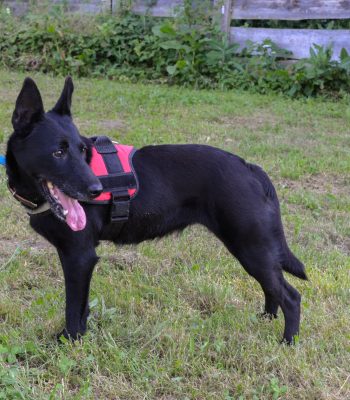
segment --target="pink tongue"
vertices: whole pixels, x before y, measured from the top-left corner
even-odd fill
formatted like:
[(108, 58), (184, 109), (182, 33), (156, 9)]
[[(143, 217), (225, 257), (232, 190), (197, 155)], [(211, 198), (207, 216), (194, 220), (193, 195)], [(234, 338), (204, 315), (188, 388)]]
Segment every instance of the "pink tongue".
[(84, 229), (86, 225), (86, 215), (84, 210), (77, 200), (73, 199), (66, 195), (62, 192), (56, 187), (54, 187), (55, 193), (58, 196), (59, 200), (65, 210), (69, 211), (66, 217), (66, 221), (70, 228), (74, 231), (79, 231)]

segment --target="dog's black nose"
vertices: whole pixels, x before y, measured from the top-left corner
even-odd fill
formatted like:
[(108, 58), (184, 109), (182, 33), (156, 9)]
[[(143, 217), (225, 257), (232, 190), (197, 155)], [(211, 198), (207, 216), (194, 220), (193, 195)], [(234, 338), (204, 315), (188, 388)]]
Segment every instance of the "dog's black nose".
[(98, 196), (102, 193), (103, 189), (102, 184), (100, 183), (94, 183), (88, 187), (89, 196), (92, 198), (94, 198)]

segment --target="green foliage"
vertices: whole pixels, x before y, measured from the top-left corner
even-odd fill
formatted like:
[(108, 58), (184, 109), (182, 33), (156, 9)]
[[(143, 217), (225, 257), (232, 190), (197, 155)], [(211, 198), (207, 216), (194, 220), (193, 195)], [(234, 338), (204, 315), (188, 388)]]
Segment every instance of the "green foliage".
[(272, 378), (270, 382), (270, 388), (272, 395), (273, 400), (276, 400), (282, 398), (280, 397), (287, 393), (287, 387), (285, 386), (281, 386), (280, 387), (278, 378)]
[(0, 65), (28, 71), (38, 71), (63, 75), (72, 74), (78, 76), (102, 76), (123, 81), (153, 81), (200, 88), (243, 89), (261, 93), (276, 92), (294, 96), (314, 96), (320, 94), (338, 96), (350, 90), (350, 57), (344, 49), (340, 61), (332, 60), (332, 49), (315, 45), (310, 51), (310, 58), (288, 66), (282, 62), (291, 55), (269, 40), (265, 40), (262, 44), (248, 43), (245, 49), (241, 50), (237, 44), (229, 42), (219, 29), (214, 12), (209, 15), (202, 1), (195, 7), (185, 6), (175, 19), (157, 19), (147, 16), (138, 16), (128, 13), (127, 8), (122, 8), (117, 16), (102, 15), (97, 17), (69, 16), (56, 9), (45, 15), (29, 15), (16, 24), (16, 19), (4, 11), (0, 13), (0, 34), (2, 38), (0, 45)]
[(29, 398), (29, 391), (21, 381), (20, 379), (21, 369), (18, 363), (18, 360), (22, 359), (30, 352), (34, 351), (35, 347), (33, 343), (29, 343), (26, 348), (22, 348), (16, 345), (13, 346), (9, 345), (4, 345), (0, 343), (0, 400), (13, 400), (22, 399), (24, 400)]
[(350, 57), (346, 50), (342, 49), (339, 61), (332, 60), (332, 48), (330, 47), (324, 48), (315, 44), (313, 48), (310, 49), (310, 58), (300, 60), (294, 67), (294, 73), (293, 77), (294, 83), (291, 89), (290, 94), (300, 93), (307, 96), (311, 96), (324, 92), (332, 92), (334, 93), (349, 90), (350, 67)]

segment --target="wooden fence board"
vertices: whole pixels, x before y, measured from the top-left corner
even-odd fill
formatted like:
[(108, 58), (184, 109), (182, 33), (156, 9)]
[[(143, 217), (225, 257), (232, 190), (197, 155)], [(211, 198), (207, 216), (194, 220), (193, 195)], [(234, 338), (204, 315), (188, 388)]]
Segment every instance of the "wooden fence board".
[(350, 0), (234, 0), (232, 19), (261, 19), (284, 20), (321, 19), (339, 19), (350, 18)]
[(149, 7), (147, 6), (147, 2), (143, 0), (135, 0), (133, 4), (133, 11), (137, 14), (144, 14), (148, 13), (150, 15), (157, 17), (170, 17), (175, 15), (177, 9), (183, 7), (183, 0), (158, 0), (156, 5)]
[(221, 27), (222, 31), (224, 31), (228, 38), (230, 34), (231, 17), (232, 9), (232, 5), (234, 1), (235, 0), (225, 0), (224, 3), (222, 10), (222, 14)]
[(289, 50), (293, 52), (293, 58), (297, 59), (310, 57), (309, 49), (315, 43), (319, 45), (326, 46), (332, 43), (334, 52), (333, 57), (334, 59), (338, 59), (342, 48), (345, 48), (350, 54), (350, 30), (337, 30), (293, 29), (280, 29), (258, 28), (246, 28), (236, 27), (231, 29), (231, 33), (230, 37), (232, 41), (240, 44), (241, 48), (245, 47), (247, 40), (260, 43), (265, 39), (269, 38), (281, 48)]
[[(350, 0), (232, 0), (232, 19), (261, 19), (284, 20), (321, 19), (339, 19), (350, 18)], [(144, 13), (148, 10), (151, 15), (164, 17), (174, 15), (174, 8), (183, 6), (183, 0), (158, 0), (156, 4), (148, 9), (146, 0), (135, 0), (134, 11), (138, 13)], [(212, 2), (218, 2), (218, 0)]]

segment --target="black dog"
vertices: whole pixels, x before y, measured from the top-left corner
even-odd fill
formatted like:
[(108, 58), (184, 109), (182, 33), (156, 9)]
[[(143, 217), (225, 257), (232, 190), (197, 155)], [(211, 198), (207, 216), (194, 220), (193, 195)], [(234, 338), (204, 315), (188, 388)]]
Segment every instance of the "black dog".
[[(90, 165), (92, 140), (81, 136), (71, 118), (72, 79), (67, 77), (61, 96), (53, 109), (45, 114), (40, 93), (34, 81), (27, 77), (17, 99), (12, 121), (14, 132), (8, 141), (7, 156), (7, 174), (10, 188), (24, 205), (50, 203), (51, 211), (30, 215), (30, 223), (34, 230), (40, 234), (56, 247), (63, 268), (66, 288), (66, 327), (62, 333), (66, 338), (75, 339), (85, 332), (89, 312), (88, 299), (90, 281), (94, 267), (98, 260), (95, 249), (100, 240), (108, 240), (118, 243), (137, 243), (184, 229), (188, 225), (199, 223), (205, 226), (216, 235), (239, 261), (248, 273), (260, 283), (265, 295), (265, 307), (263, 315), (275, 318), (280, 305), (285, 319), (284, 342), (291, 343), (299, 331), (301, 295), (284, 279), (282, 271), (286, 271), (302, 279), (306, 279), (303, 264), (292, 254), (286, 242), (282, 225), (278, 200), (274, 187), (265, 172), (259, 167), (223, 150), (202, 145), (171, 145), (149, 146), (137, 150), (133, 158), (133, 165), (138, 177), (139, 189), (137, 196), (131, 200), (129, 218), (121, 229), (110, 222), (110, 205), (96, 205), (87, 203), (102, 192), (101, 181), (91, 172)], [(62, 206), (61, 202), (70, 202), (69, 212)]]

